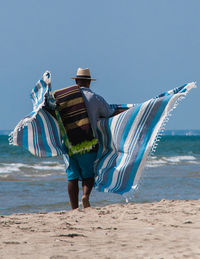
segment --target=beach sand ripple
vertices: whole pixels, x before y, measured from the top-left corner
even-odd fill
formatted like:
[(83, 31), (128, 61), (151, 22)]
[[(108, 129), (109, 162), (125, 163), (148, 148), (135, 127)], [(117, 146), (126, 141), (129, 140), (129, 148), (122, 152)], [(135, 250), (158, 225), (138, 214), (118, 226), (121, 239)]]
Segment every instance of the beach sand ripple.
[(174, 258), (200, 258), (200, 222), (199, 218), (200, 208), (200, 200), (190, 201), (173, 201), (161, 200), (163, 201), (153, 203), (137, 204), (132, 203), (124, 204), (115, 204), (100, 208), (88, 208), (84, 210), (79, 209), (72, 211), (65, 211), (45, 213), (27, 214), (15, 214), (7, 216), (0, 216), (0, 258), (30, 258), (55, 259), (78, 258)]

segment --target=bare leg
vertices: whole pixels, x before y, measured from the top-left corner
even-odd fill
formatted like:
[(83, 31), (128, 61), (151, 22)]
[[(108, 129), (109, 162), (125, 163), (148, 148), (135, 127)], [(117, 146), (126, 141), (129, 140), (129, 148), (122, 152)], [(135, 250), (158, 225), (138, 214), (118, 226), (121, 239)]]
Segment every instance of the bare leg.
[(83, 191), (82, 202), (84, 208), (90, 207), (89, 198), (91, 192), (94, 185), (94, 178), (86, 178), (88, 179), (84, 179), (82, 182), (82, 187)]
[(72, 209), (77, 209), (78, 207), (78, 196), (79, 192), (78, 179), (74, 179), (76, 180), (69, 180), (68, 183), (68, 195), (69, 193), (70, 202)]

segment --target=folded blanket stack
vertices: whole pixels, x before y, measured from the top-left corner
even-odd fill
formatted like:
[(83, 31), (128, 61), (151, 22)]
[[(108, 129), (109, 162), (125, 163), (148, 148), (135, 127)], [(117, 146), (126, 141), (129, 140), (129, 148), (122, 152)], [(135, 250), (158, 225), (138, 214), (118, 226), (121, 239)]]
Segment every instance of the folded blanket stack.
[(95, 139), (93, 131), (88, 117), (88, 113), (86, 108), (80, 87), (76, 85), (70, 86), (63, 89), (57, 90), (54, 93), (54, 97), (56, 101), (56, 113), (59, 124), (64, 141), (69, 153), (69, 155), (77, 153), (82, 153), (92, 150), (93, 146), (97, 144), (97, 139)]

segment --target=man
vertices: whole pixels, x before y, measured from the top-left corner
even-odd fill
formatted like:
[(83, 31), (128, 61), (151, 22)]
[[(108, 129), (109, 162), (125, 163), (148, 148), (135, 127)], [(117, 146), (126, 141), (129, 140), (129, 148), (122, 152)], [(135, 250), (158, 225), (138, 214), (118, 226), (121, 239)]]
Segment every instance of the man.
[[(98, 148), (98, 144), (91, 150), (85, 153), (78, 153), (70, 156), (69, 166), (67, 170), (68, 186), (68, 192), (72, 209), (78, 208), (78, 204), (79, 188), (78, 181), (81, 180), (82, 182), (83, 195), (82, 196), (82, 204), (84, 208), (90, 207), (89, 197), (93, 187), (94, 183), (94, 162), (96, 158)], [(95, 137), (97, 138), (97, 122), (100, 118), (104, 118), (109, 117), (114, 113), (114, 109), (112, 109), (108, 103), (100, 96), (91, 91), (90, 88), (91, 81), (95, 81), (97, 79), (91, 78), (90, 71), (88, 68), (78, 68), (76, 77), (71, 78), (75, 80), (77, 85), (80, 87), (82, 95), (84, 99), (85, 105), (88, 113), (88, 117)]]

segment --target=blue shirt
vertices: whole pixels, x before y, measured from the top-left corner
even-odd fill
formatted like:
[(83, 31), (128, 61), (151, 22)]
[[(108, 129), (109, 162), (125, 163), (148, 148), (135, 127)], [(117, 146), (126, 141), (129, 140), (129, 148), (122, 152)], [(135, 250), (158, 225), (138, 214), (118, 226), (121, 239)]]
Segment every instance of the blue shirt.
[(92, 128), (94, 131), (95, 137), (97, 137), (97, 121), (101, 118), (105, 118), (109, 117), (113, 114), (115, 110), (104, 100), (104, 98), (99, 95), (95, 94), (91, 89), (84, 87), (79, 88), (81, 89), (85, 103), (88, 113), (88, 115)]

